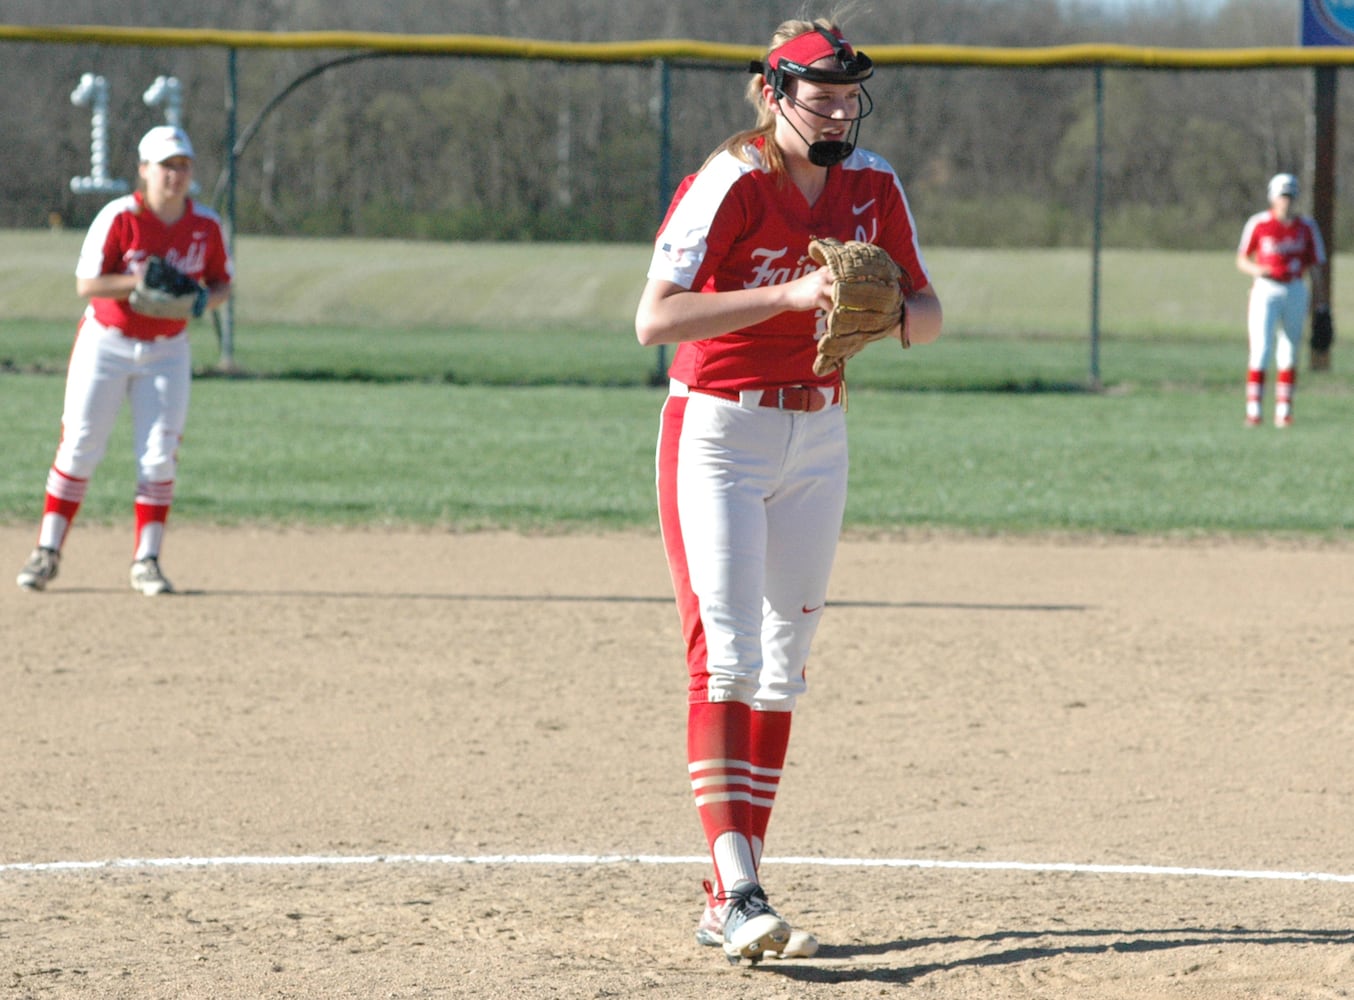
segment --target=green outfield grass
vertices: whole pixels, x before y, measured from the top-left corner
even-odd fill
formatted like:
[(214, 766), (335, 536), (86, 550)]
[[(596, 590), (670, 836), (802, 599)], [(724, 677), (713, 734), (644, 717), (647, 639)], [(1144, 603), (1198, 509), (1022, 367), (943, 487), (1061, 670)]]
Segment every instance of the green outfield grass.
[[(583, 244), (467, 244), (242, 237), (238, 242), (233, 363), (247, 374), (272, 377), (382, 381), (415, 380), (494, 385), (645, 385), (659, 372), (660, 353), (635, 347), (631, 322), (649, 251), (643, 246)], [(875, 356), (852, 370), (860, 386), (964, 389), (1085, 387), (1092, 376), (1090, 254), (1080, 250), (1014, 251), (938, 248), (927, 257), (946, 310), (946, 337), (922, 364), (907, 356)], [(1213, 253), (1106, 251), (1102, 264), (1099, 375), (1106, 385), (1167, 382), (1221, 386), (1233, 380), (1244, 361), (1243, 317), (1246, 282), (1234, 269), (1230, 248)], [(79, 307), (71, 274), (81, 234), (0, 230), (0, 369), (62, 371)], [(199, 320), (193, 331), (197, 367), (205, 372), (221, 361), (213, 325)], [(1336, 270), (1336, 315), (1354, 315), (1354, 289)]]
[[(174, 517), (204, 521), (552, 528), (653, 527), (652, 454), (661, 394), (660, 354), (635, 344), (631, 319), (648, 252), (636, 246), (490, 245), (243, 239), (240, 244), (235, 361), (243, 377), (210, 377), (218, 359), (216, 333), (206, 320), (192, 326), (197, 382)], [(1215, 254), (1106, 253), (1099, 366), (1104, 391), (1091, 391), (1087, 256), (1084, 252), (941, 251), (928, 255), (946, 309), (948, 331), (939, 343), (902, 352), (892, 343), (876, 344), (850, 365), (853, 482), (848, 521), (854, 529), (951, 528), (969, 531), (1159, 533), (1231, 532), (1342, 535), (1354, 527), (1354, 465), (1348, 459), (1354, 384), (1337, 341), (1335, 371), (1301, 376), (1298, 425), (1288, 432), (1240, 427), (1245, 285), (1226, 250)], [(58, 430), (64, 366), (78, 310), (70, 272), (80, 239), (76, 233), (0, 233), (0, 373), (0, 519), (34, 519)], [(125, 415), (81, 517), (126, 520), (133, 482)]]
[[(242, 348), (253, 326), (350, 327), (379, 329), (568, 327), (615, 329), (630, 326), (650, 252), (647, 246), (627, 244), (484, 244), (242, 237), (236, 241), (237, 310)], [(1091, 323), (1091, 260), (1089, 251), (927, 248), (926, 257), (953, 333), (1004, 336), (1086, 336)], [(1101, 259), (1101, 323), (1104, 334), (1135, 337), (1235, 340), (1243, 335), (1247, 280), (1234, 269), (1232, 246), (1212, 252), (1106, 250)], [(74, 232), (0, 230), (0, 317), (68, 322), (79, 309), (72, 274), (82, 235)], [(1336, 315), (1354, 313), (1354, 285), (1343, 279), (1343, 259), (1336, 259)]]
[[(1343, 538), (1354, 528), (1354, 463), (1347, 461), (1351, 393), (1316, 387), (1300, 399), (1300, 424), (1286, 431), (1241, 428), (1239, 391), (1155, 388), (1104, 394), (853, 391), (849, 400), (853, 455), (848, 527), (855, 530), (946, 528), (977, 532), (1061, 531), (1123, 534), (1270, 533)], [(502, 527), (528, 530), (654, 528), (653, 450), (662, 393), (650, 388), (506, 387), (207, 379), (196, 383), (174, 517), (194, 521), (438, 526), (460, 529)], [(35, 520), (56, 435), (62, 385), (60, 376), (0, 375), (0, 442), (8, 459), (0, 469), (0, 519)], [(133, 481), (127, 420), (124, 415), (81, 517), (128, 522)]]
[[(629, 326), (530, 325), (495, 328), (467, 326), (386, 328), (262, 325), (243, 328), (235, 354), (236, 365), (248, 376), (316, 381), (415, 382), (503, 386), (587, 385), (616, 387), (652, 385), (662, 372), (660, 361), (668, 355), (639, 347)], [(988, 335), (949, 330), (937, 344), (904, 352), (891, 342), (876, 345), (852, 363), (850, 378), (853, 387), (971, 391), (1083, 391), (1091, 385), (1091, 346), (1084, 337)], [(1103, 386), (1165, 385), (1228, 388), (1243, 380), (1246, 361), (1244, 342), (1203, 337), (1167, 339), (1107, 333), (1099, 344), (1098, 370)], [(72, 321), (9, 320), (0, 339), (0, 370), (58, 373), (64, 369), (74, 331)], [(212, 374), (219, 356), (216, 335), (209, 321), (199, 321), (192, 327), (195, 366), (201, 374)], [(1354, 384), (1338, 370), (1319, 379), (1343, 386)]]

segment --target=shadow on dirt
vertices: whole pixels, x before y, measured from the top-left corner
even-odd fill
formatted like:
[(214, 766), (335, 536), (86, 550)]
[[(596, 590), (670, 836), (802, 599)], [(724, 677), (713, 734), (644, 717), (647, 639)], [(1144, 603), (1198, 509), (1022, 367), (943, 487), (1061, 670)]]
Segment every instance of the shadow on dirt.
[[(909, 984), (932, 974), (971, 968), (989, 968), (1069, 956), (1163, 952), (1188, 948), (1212, 948), (1240, 945), (1354, 945), (1354, 931), (1289, 928), (1270, 930), (1235, 928), (1115, 929), (1005, 931), (969, 937), (957, 936), (898, 940), (876, 944), (822, 945), (816, 960), (864, 960), (870, 963), (859, 968), (826, 967), (812, 964), (764, 963), (758, 968), (798, 982), (828, 984), (858, 982)], [(910, 964), (884, 964), (868, 961), (922, 948), (1012, 945), (949, 960)]]

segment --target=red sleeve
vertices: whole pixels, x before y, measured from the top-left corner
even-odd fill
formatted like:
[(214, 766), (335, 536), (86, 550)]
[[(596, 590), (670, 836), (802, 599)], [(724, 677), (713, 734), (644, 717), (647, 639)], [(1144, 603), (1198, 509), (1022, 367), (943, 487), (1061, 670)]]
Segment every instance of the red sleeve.
[(202, 279), (208, 285), (213, 285), (229, 284), (233, 279), (233, 267), (225, 244), (223, 235), (219, 227), (213, 227), (213, 236), (208, 249), (208, 255)]
[(894, 185), (890, 184), (886, 193), (889, 209), (885, 217), (885, 247), (906, 276), (907, 290), (916, 292), (930, 285), (930, 279), (922, 259), (915, 222), (905, 198)]
[(122, 212), (114, 219), (103, 245), (103, 257), (100, 275), (123, 274), (128, 272), (127, 252), (137, 246), (137, 236), (134, 225), (135, 216), (128, 212)]
[(675, 191), (658, 231), (660, 235), (667, 227), (677, 206), (696, 179), (697, 174), (690, 174), (682, 180)]
[(1317, 249), (1321, 244), (1316, 227), (1304, 221), (1304, 227), (1307, 231), (1303, 256), (1303, 263), (1308, 267), (1315, 267), (1321, 263), (1321, 255)]
[(730, 290), (743, 287), (742, 282), (720, 274), (721, 264), (730, 257), (735, 243), (746, 231), (748, 214), (747, 205), (742, 193), (742, 185), (736, 185), (730, 189), (714, 214), (707, 233), (705, 257), (697, 273), (693, 289), (717, 291)]

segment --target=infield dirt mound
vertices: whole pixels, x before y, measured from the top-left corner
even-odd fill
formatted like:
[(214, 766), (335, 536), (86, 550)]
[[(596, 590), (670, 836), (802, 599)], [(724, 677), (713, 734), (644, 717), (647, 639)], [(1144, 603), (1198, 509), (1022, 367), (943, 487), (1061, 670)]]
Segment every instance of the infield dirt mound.
[[(1216, 870), (1354, 873), (1352, 549), (1347, 545), (918, 537), (844, 541), (795, 730), (763, 873), (773, 903), (825, 942), (817, 959), (734, 969), (693, 940), (705, 866), (680, 860), (703, 852), (684, 768), (684, 668), (660, 543), (656, 535), (550, 536), (172, 527), (163, 564), (183, 594), (147, 600), (126, 588), (130, 531), (80, 525), (72, 536), (60, 577), (45, 595), (0, 586), (5, 648), (0, 738), (5, 797), (0, 862), (0, 981), (12, 997), (701, 997), (877, 997), (903, 986), (920, 995), (977, 998), (1336, 998), (1354, 993), (1354, 883), (1217, 877)], [(832, 866), (832, 858), (1196, 867), (1216, 874)], [(31, 526), (0, 527), (14, 572), (31, 546)], [(530, 856), (535, 864), (407, 860), (413, 855)], [(549, 861), (552, 855), (651, 855), (671, 863)], [(142, 859), (137, 865), (60, 869), (52, 862)]]

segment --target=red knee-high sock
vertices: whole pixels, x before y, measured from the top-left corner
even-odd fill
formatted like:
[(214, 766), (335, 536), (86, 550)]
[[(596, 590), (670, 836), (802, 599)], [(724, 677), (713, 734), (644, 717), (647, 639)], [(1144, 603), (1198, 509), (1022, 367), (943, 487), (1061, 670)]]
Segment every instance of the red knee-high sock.
[(751, 718), (750, 762), (752, 766), (753, 790), (751, 806), (751, 835), (754, 860), (760, 865), (766, 835), (786, 756), (791, 728), (792, 715), (788, 712), (752, 711)]
[(77, 513), (87, 492), (89, 480), (69, 476), (52, 467), (48, 472), (43, 515), (39, 533), (38, 545), (58, 552), (62, 549), (70, 525)]
[(174, 480), (159, 482), (139, 482), (134, 506), (136, 538), (134, 548), (134, 560), (159, 556), (164, 530), (173, 496)]
[(741, 879), (755, 879), (756, 873), (751, 844), (752, 765), (750, 759), (751, 707), (739, 702), (702, 702), (689, 705), (687, 744), (689, 773), (696, 805), (715, 867), (718, 895)]
[(1250, 369), (1248, 373), (1246, 388), (1246, 416), (1252, 420), (1259, 420), (1261, 416), (1265, 382), (1265, 374), (1264, 370)]
[(1276, 404), (1275, 413), (1276, 419), (1282, 420), (1292, 417), (1293, 401), (1295, 391), (1296, 375), (1296, 369), (1288, 369), (1277, 371), (1275, 399)]
[(70, 500), (48, 493), (45, 497), (43, 516), (56, 515), (65, 519), (67, 526), (74, 519), (81, 505), (82, 500)]

